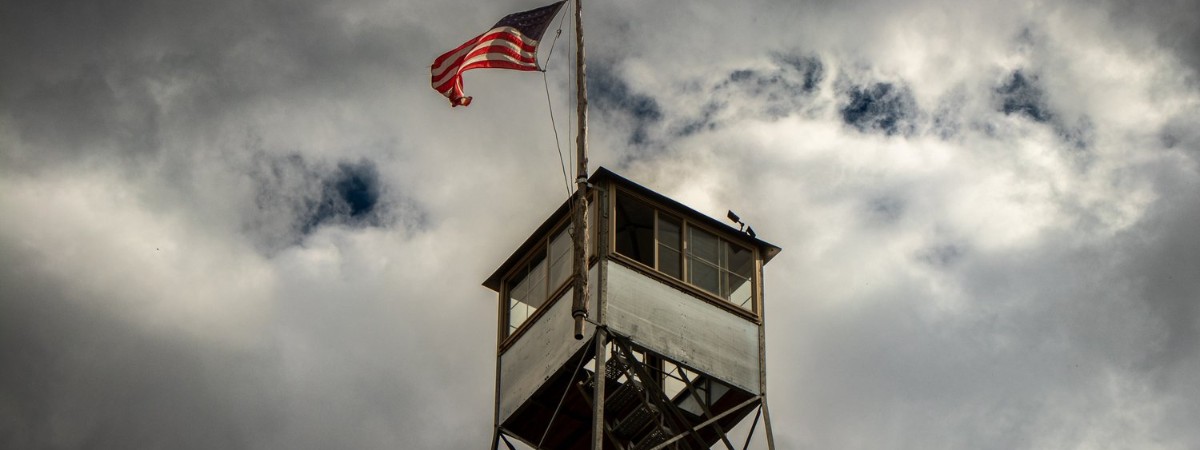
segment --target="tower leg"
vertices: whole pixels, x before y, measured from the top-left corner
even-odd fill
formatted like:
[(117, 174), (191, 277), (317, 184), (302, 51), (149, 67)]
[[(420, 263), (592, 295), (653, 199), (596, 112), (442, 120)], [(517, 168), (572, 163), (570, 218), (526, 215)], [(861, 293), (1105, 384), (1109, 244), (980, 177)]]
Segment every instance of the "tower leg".
[(605, 434), (605, 425), (604, 414), (607, 353), (607, 334), (605, 328), (596, 326), (594, 339), (595, 349), (595, 365), (594, 372), (596, 379), (593, 388), (593, 408), (592, 441), (591, 450), (602, 450), (604, 446)]
[(754, 432), (762, 414), (762, 408), (760, 404), (757, 410), (754, 418), (752, 422), (749, 430), (747, 434), (745, 442), (742, 448), (744, 450), (748, 449), (752, 439), (754, 435)]
[(764, 429), (766, 435), (768, 448), (770, 450), (775, 450), (775, 445), (773, 437), (773, 433), (767, 401), (764, 394), (762, 402), (762, 406)]

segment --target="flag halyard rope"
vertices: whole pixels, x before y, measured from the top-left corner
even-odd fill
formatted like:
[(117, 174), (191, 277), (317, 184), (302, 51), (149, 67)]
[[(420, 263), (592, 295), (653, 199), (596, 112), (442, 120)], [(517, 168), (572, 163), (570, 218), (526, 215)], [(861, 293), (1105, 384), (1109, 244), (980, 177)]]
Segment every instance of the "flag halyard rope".
[[(558, 132), (548, 83), (547, 71), (558, 39), (562, 33), (562, 24), (568, 14), (562, 13), (554, 38), (553, 38), (547, 55), (545, 65), (539, 63), (539, 71), (542, 73), (551, 127), (553, 132), (567, 195), (568, 199), (572, 198), (572, 193), (570, 185), (570, 180), (567, 170), (567, 162), (564, 158), (561, 143), (561, 139)], [(560, 9), (560, 13), (565, 9)]]

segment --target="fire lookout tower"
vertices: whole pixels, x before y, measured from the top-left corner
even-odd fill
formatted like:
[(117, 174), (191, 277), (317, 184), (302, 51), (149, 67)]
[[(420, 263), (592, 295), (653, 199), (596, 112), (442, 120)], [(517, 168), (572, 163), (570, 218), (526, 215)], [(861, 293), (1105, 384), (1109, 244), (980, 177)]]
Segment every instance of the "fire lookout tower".
[(582, 340), (573, 338), (571, 200), (562, 205), (483, 283), (499, 297), (495, 427), (491, 448), (496, 450), (502, 441), (511, 449), (510, 437), (536, 449), (681, 449), (736, 448), (727, 432), (754, 412), (746, 441), (748, 445), (761, 418), (769, 449), (774, 447), (766, 398), (763, 268), (781, 249), (756, 238), (751, 230), (732, 227), (600, 167), (589, 179), (588, 318)]

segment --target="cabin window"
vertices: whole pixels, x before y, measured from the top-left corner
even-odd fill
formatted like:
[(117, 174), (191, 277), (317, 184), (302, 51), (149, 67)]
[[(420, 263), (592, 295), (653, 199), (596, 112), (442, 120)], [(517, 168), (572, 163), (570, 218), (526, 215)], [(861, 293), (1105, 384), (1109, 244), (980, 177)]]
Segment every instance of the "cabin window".
[(715, 235), (696, 229), (689, 229), (689, 236), (688, 281), (714, 295), (720, 295), (719, 277), (720, 271), (718, 259), (719, 241)]
[(510, 333), (532, 316), (544, 303), (546, 295), (546, 274), (545, 253), (543, 247), (543, 251), (537, 252), (529, 259), (509, 282), (508, 297), (508, 329)]
[(748, 310), (753, 308), (752, 296), (752, 278), (754, 263), (752, 252), (748, 249), (725, 241), (722, 250), (723, 254), (722, 273), (722, 297), (743, 308)]
[(571, 278), (573, 265), (573, 244), (570, 232), (572, 228), (568, 225), (553, 235), (551, 239), (534, 252), (518, 271), (507, 280), (508, 297), (507, 334), (511, 334), (532, 316), (544, 305), (551, 295), (557, 291)]
[(677, 279), (683, 279), (682, 272), (682, 248), (682, 224), (680, 220), (665, 214), (659, 214), (657, 234), (658, 253), (657, 255), (658, 263), (657, 267), (660, 271)]
[(646, 204), (619, 192), (617, 196), (614, 232), (617, 252), (649, 266), (654, 266), (654, 254), (655, 246), (654, 225), (655, 210)]
[[(537, 247), (524, 263), (505, 280), (504, 285), (507, 290), (506, 335), (510, 335), (521, 326), (550, 300), (550, 296), (558, 292), (574, 277), (574, 250), (572, 217), (568, 216), (559, 226), (559, 229), (547, 238), (543, 238)], [(589, 201), (589, 232), (588, 261), (594, 255), (597, 248), (597, 206), (594, 195)]]
[(754, 271), (754, 256), (750, 249), (665, 212), (629, 194), (618, 191), (616, 198), (614, 239), (616, 252), (661, 273), (682, 281), (744, 309), (754, 311), (752, 280)]

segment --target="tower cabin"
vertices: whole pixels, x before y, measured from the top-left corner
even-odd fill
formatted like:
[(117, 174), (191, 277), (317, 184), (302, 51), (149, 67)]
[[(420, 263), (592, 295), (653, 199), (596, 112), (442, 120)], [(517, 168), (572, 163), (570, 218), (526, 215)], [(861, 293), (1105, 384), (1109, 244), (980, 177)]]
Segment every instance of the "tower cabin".
[(516, 440), (536, 449), (683, 449), (734, 448), (729, 431), (754, 412), (746, 444), (762, 416), (768, 444), (773, 447), (766, 397), (763, 268), (781, 249), (756, 238), (753, 234), (706, 215), (600, 167), (589, 179), (588, 317), (583, 340), (573, 337), (572, 300), (572, 200), (563, 204), (482, 284), (498, 294), (497, 363), (493, 447)]

